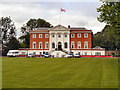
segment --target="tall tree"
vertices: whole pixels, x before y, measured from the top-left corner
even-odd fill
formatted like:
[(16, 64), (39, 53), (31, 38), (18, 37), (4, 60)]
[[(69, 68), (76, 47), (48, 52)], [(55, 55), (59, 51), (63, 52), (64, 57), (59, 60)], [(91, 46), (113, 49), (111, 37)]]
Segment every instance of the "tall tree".
[(2, 46), (2, 55), (6, 55), (8, 51), (8, 50), (13, 49), (18, 49), (19, 45), (19, 41), (17, 41), (16, 36), (16, 28), (13, 21), (12, 21), (10, 17), (1, 17), (0, 22), (0, 35), (2, 42), (1, 40), (2, 44), (1, 42)]
[(3, 44), (7, 42), (8, 41), (10, 37), (14, 36), (15, 38), (16, 34), (15, 31), (16, 33), (16, 28), (13, 21), (12, 21), (10, 17), (1, 17), (0, 22), (0, 32), (1, 36), (0, 34), (2, 41)]
[(107, 35), (109, 36), (105, 38), (108, 38), (109, 37), (110, 38), (105, 40), (114, 39), (114, 41), (112, 42), (117, 49), (120, 49), (120, 0), (115, 0), (118, 2), (108, 2), (105, 0), (100, 0), (104, 2), (103, 3), (101, 7), (97, 8), (97, 12), (101, 13), (100, 14), (98, 18), (99, 21), (102, 22), (107, 23), (105, 24), (110, 26), (109, 27), (108, 34), (111, 34), (109, 35)]

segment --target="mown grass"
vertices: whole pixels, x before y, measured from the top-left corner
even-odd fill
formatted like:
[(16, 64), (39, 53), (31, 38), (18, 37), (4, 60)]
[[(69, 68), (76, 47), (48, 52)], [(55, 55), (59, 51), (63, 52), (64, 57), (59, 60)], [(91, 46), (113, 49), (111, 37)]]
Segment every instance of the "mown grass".
[(3, 58), (2, 59), (2, 87), (5, 88), (118, 88), (118, 60), (116, 59), (110, 58), (11, 58), (5, 57)]

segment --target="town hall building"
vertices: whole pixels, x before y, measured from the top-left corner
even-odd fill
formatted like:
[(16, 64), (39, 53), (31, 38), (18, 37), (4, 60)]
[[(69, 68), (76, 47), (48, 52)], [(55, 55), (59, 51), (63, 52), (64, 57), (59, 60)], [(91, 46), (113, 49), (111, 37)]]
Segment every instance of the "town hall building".
[(33, 53), (37, 55), (42, 55), (47, 53), (51, 55), (54, 55), (54, 57), (62, 57), (68, 55), (70, 53), (83, 55), (105, 55), (105, 49), (98, 47), (92, 48), (92, 30), (87, 30), (86, 28), (76, 27), (70, 27), (70, 25), (67, 26), (69, 27), (65, 27), (61, 25), (57, 25), (57, 26), (50, 28), (36, 28), (35, 30), (31, 30), (29, 31), (30, 37), (30, 48), (28, 49), (20, 49), (20, 53), (22, 54), (26, 54)]

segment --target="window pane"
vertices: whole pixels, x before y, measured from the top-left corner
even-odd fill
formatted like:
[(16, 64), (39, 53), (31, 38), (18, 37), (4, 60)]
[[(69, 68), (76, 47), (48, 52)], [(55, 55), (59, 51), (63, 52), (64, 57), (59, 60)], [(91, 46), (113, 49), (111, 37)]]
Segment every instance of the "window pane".
[(53, 41), (52, 46), (52, 48), (55, 48), (55, 43)]

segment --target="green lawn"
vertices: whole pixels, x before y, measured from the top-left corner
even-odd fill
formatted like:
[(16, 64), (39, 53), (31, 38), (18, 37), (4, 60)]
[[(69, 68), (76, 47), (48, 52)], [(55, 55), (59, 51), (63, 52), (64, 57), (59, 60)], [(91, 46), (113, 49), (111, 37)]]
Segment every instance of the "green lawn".
[(2, 75), (2, 87), (5, 88), (118, 88), (118, 61), (117, 59), (97, 58), (9, 58), (6, 57), (2, 58), (2, 70), (3, 68)]

